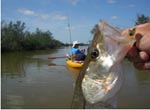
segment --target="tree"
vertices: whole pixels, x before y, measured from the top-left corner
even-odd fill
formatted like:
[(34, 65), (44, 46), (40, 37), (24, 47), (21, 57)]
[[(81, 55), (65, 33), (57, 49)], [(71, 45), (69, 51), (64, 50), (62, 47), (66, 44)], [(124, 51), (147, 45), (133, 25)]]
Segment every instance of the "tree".
[(59, 41), (54, 39), (51, 32), (50, 31), (46, 31), (44, 32), (38, 28), (37, 27), (36, 31), (31, 33), (31, 32), (25, 30), (26, 28), (25, 23), (23, 23), (20, 21), (18, 21), (14, 23), (12, 21), (8, 23), (5, 23), (4, 19), (1, 23), (1, 33), (2, 31), (1, 38), (1, 48), (2, 52), (5, 51), (13, 51), (30, 50), (37, 50), (41, 49), (54, 48), (59, 47), (65, 44)]
[(1, 22), (2, 26), (2, 30), (1, 28), (2, 32), (1, 40), (2, 42), (2, 51), (5, 50), (10, 50), (8, 51), (12, 50), (10, 51), (17, 50), (22, 50), (22, 44), (24, 40), (24, 30), (26, 27), (25, 28), (25, 23), (20, 22), (22, 21), (18, 21), (15, 23), (11, 22), (7, 24), (3, 21)]
[(143, 14), (139, 15), (137, 15), (137, 19), (135, 23), (135, 25), (143, 24), (146, 23), (150, 22), (150, 17), (148, 16), (146, 16)]

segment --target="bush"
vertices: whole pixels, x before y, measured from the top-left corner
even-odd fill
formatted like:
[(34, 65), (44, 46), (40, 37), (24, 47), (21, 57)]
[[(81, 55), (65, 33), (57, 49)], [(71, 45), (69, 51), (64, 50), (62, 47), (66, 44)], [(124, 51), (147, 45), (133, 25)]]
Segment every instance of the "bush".
[(2, 28), (1, 29), (2, 34), (1, 35), (1, 48), (2, 52), (5, 51), (13, 51), (30, 50), (44, 49), (51, 48), (55, 48), (63, 45), (63, 43), (59, 41), (54, 39), (51, 32), (49, 31), (44, 32), (37, 28), (36, 31), (31, 33), (25, 30), (26, 27), (24, 22), (23, 24), (21, 21), (17, 21), (16, 23), (11, 22), (9, 23), (8, 24), (3, 21), (1, 23)]

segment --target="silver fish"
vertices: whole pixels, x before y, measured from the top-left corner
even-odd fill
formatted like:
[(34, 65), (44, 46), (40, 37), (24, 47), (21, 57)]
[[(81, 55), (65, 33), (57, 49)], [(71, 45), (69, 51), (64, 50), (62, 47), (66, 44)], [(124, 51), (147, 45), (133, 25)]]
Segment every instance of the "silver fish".
[(131, 48), (135, 41), (135, 39), (130, 35), (126, 35), (122, 36), (120, 31), (113, 27), (109, 25), (105, 22), (101, 21), (98, 26), (97, 31), (94, 36), (91, 45), (89, 45), (88, 49), (88, 53), (86, 59), (77, 79), (74, 94), (72, 105), (72, 108), (83, 108), (85, 107), (85, 103), (86, 101), (91, 104), (94, 104), (98, 102), (105, 102), (109, 100), (118, 93), (122, 84), (123, 78), (122, 67), (121, 63), (129, 49)]

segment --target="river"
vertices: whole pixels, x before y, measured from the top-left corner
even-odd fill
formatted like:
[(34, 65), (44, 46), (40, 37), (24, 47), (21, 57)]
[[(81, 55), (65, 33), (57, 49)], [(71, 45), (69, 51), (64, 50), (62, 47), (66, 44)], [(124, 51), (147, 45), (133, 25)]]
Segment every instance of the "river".
[[(70, 49), (69, 47), (65, 47), (60, 49), (40, 51), (25, 52), (21, 52), (5, 53), (1, 54), (1, 108), (5, 109), (6, 108), (22, 108), (26, 109), (30, 108), (39, 109), (46, 109), (44, 108), (51, 109), (49, 108), (55, 109), (59, 109), (63, 108), (65, 109), (70, 108), (72, 98), (73, 94), (73, 90), (75, 85), (75, 81), (79, 71), (78, 69), (73, 69), (66, 66), (65, 62), (65, 58), (49, 60), (48, 57), (53, 56), (51, 57), (58, 56), (64, 56)], [(124, 73), (124, 82), (122, 87), (118, 95), (117, 101), (118, 103), (118, 108), (150, 108), (150, 71), (144, 71), (132, 70), (134, 68), (130, 62), (126, 61), (125, 60), (124, 65), (125, 65), (123, 69)]]

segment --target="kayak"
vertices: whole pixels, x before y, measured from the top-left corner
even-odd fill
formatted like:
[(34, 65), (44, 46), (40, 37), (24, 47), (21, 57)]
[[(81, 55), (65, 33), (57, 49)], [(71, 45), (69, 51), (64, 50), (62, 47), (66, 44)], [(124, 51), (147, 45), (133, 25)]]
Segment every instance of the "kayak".
[(81, 68), (83, 66), (83, 62), (81, 63), (82, 62), (77, 62), (67, 59), (66, 58), (66, 63), (69, 67), (76, 68)]

